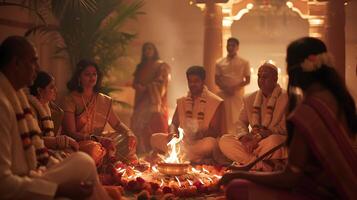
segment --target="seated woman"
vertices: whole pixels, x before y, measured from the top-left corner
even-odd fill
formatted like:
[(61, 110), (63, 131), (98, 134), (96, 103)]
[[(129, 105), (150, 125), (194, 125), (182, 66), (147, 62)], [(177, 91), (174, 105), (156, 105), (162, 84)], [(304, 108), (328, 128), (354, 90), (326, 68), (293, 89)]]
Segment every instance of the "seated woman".
[[(288, 134), (289, 156), (288, 163), (284, 171), (273, 173), (258, 173), (238, 172), (225, 174), (219, 182), (225, 185), (234, 179), (246, 179), (232, 181), (226, 191), (227, 199), (351, 199), (357, 199), (357, 155), (353, 147), (357, 131), (357, 120), (355, 103), (344, 83), (330, 63), (325, 44), (320, 39), (305, 37), (292, 42), (287, 48), (287, 71), (289, 75), (289, 98), (290, 114), (288, 118)], [(292, 91), (298, 91), (294, 87), (302, 89), (302, 101), (297, 103), (296, 96)]]
[[(39, 71), (35, 80), (33, 84), (29, 88), (29, 92), (28, 97), (32, 112), (37, 120), (40, 128), (42, 132), (43, 139), (46, 147), (55, 151), (51, 151), (55, 156), (56, 158), (61, 159), (67, 156), (67, 154), (73, 151), (77, 151), (79, 147), (77, 142), (73, 139), (65, 135), (59, 135), (58, 133), (61, 122), (61, 113), (63, 116), (63, 111), (56, 105), (52, 102), (56, 99), (57, 91), (54, 78), (49, 74), (43, 71)], [(54, 112), (57, 117), (57, 123), (54, 122), (53, 117), (52, 118)]]
[[(122, 123), (114, 112), (112, 106), (112, 100), (110, 97), (99, 92), (101, 85), (102, 75), (96, 63), (89, 60), (80, 60), (75, 71), (67, 86), (70, 92), (65, 98), (63, 104), (64, 115), (63, 126), (63, 132), (79, 141), (85, 141), (79, 143), (86, 147), (88, 140), (94, 140), (100, 142), (106, 149), (109, 156), (113, 156), (123, 162), (137, 162), (136, 151), (136, 138), (130, 129), (123, 123)], [(104, 128), (107, 123), (116, 131), (108, 134), (104, 132)]]

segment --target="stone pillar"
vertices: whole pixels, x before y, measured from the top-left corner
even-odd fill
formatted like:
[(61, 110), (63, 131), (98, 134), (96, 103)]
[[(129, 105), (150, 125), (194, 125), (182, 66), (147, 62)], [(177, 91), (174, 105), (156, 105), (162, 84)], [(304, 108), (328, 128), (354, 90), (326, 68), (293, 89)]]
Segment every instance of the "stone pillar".
[(215, 73), (215, 66), (216, 60), (222, 57), (222, 22), (223, 16), (221, 7), (214, 3), (213, 0), (207, 0), (206, 3), (205, 11), (204, 34), (204, 48), (203, 63), (206, 70), (206, 83), (208, 87), (211, 91), (217, 91), (217, 87), (216, 87), (214, 79)]
[(329, 0), (327, 4), (327, 12), (326, 35), (326, 42), (329, 51), (332, 55), (334, 59), (334, 66), (342, 78), (345, 79), (345, 18), (344, 1), (340, 0)]
[(321, 39), (321, 40), (325, 40), (324, 36), (325, 26), (325, 19), (322, 17), (318, 16), (308, 17), (309, 27), (309, 36)]
[(322, 2), (306, 2), (307, 4), (307, 10), (303, 12), (306, 13), (309, 24), (309, 36), (321, 39), (321, 40), (325, 40), (325, 35), (326, 13), (327, 2), (320, 1)]

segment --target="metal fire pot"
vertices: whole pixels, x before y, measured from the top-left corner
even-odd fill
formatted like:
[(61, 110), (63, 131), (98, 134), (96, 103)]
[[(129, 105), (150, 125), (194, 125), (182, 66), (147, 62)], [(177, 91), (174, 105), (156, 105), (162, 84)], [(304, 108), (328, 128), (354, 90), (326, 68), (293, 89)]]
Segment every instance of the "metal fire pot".
[(186, 174), (188, 172), (189, 164), (190, 163), (166, 163), (160, 162), (162, 163), (158, 163), (158, 168), (159, 172), (160, 172), (166, 175), (176, 176)]

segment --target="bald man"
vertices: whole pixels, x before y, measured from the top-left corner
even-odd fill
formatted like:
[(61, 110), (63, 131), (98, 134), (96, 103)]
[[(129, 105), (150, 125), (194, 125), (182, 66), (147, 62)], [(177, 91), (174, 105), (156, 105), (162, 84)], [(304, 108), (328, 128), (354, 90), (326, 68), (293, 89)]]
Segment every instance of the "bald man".
[[(235, 133), (223, 135), (219, 142), (219, 147), (224, 155), (231, 160), (241, 165), (246, 165), (252, 162), (265, 153), (282, 143), (286, 140), (285, 113), (287, 108), (288, 98), (287, 93), (283, 90), (281, 88), (277, 82), (278, 78), (278, 71), (275, 65), (269, 61), (260, 66), (258, 73), (258, 82), (259, 90), (243, 98), (243, 107), (239, 115), (239, 119), (236, 125)], [(287, 158), (287, 153), (286, 149), (282, 148), (264, 159), (283, 159)]]

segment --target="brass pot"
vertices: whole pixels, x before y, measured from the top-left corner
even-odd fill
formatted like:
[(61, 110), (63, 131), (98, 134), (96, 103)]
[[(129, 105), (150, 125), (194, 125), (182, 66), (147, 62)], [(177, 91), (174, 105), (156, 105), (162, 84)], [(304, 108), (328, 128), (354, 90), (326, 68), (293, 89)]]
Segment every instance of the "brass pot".
[(158, 163), (158, 168), (159, 172), (160, 172), (167, 175), (176, 176), (186, 174), (188, 172), (189, 164), (187, 163)]

